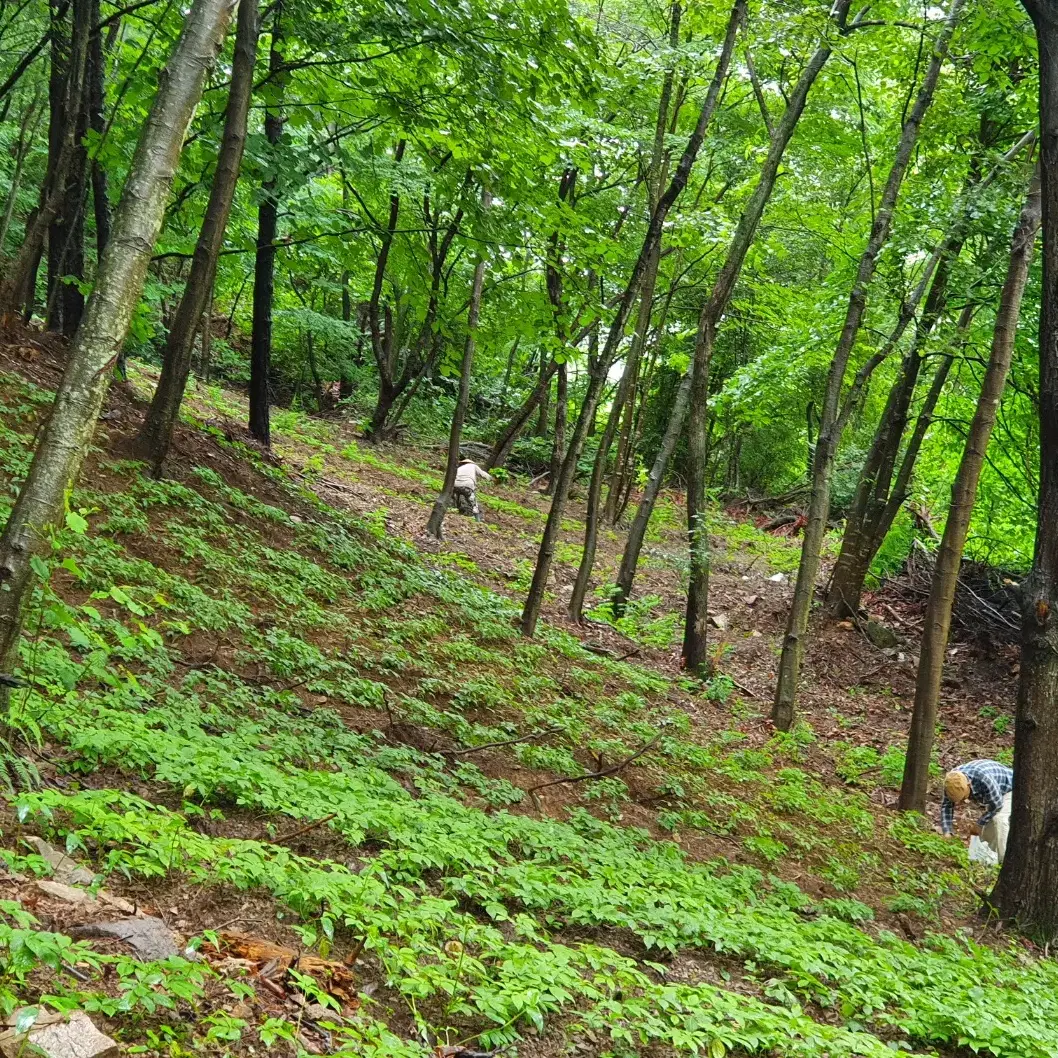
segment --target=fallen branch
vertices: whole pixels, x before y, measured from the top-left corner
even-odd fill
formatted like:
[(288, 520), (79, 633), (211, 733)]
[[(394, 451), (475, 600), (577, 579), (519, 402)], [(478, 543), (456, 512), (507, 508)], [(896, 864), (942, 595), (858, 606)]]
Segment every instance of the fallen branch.
[(284, 843), (313, 830), (323, 825), (336, 818), (338, 813), (334, 812), (314, 821), (286, 834), (274, 838), (268, 839), (271, 843)]
[(498, 748), (526, 742), (539, 738), (543, 738), (561, 731), (561, 727), (553, 727), (540, 732), (534, 732), (527, 735), (505, 740), (493, 742), (459, 750), (445, 750), (439, 751), (443, 755), (457, 757), (471, 754), (493, 748)]
[(551, 780), (541, 783), (525, 791), (536, 799), (536, 791), (545, 788), (561, 784), (570, 784), (607, 777), (618, 772), (645, 754), (657, 744), (663, 733), (659, 731), (656, 736), (628, 757), (614, 765), (598, 771), (578, 776), (569, 776)]

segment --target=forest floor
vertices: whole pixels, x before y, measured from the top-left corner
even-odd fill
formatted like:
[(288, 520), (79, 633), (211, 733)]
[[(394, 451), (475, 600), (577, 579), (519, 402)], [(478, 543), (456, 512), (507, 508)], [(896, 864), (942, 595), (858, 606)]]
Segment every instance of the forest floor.
[[(248, 443), (241, 395), (199, 386), (190, 399), (165, 481), (152, 481), (130, 457), (152, 371), (133, 364), (130, 384), (115, 387), (31, 617), (12, 714), (27, 735), (42, 782), (8, 799), (0, 881), (1, 1001), (85, 1009), (132, 1054), (359, 1053), (447, 1058), (514, 1047), (523, 1055), (662, 1053), (821, 1055), (984, 1052), (1014, 1058), (1058, 1055), (1058, 967), (978, 914), (992, 874), (935, 832), (936, 800), (925, 823), (893, 812), (913, 691), (914, 639), (881, 651), (851, 626), (816, 629), (809, 649), (797, 728), (775, 734), (766, 719), (798, 544), (723, 512), (713, 521), (712, 636), (719, 675), (704, 684), (680, 672), (676, 648), (685, 550), (678, 497), (666, 496), (647, 544), (632, 614), (616, 629), (596, 615), (582, 628), (563, 615), (580, 548), (580, 497), (571, 504), (540, 634), (527, 642), (514, 630), (548, 500), (515, 480), (481, 489), (484, 523), (449, 515), (442, 545), (421, 535), (444, 465), (438, 447), (365, 445), (352, 424), (276, 410), (272, 454)], [(1016, 657), (1003, 647), (957, 641), (950, 656), (935, 772), (974, 756), (1010, 755)], [(61, 349), (28, 332), (0, 347), (0, 474), (8, 485), (26, 473), (35, 431), (58, 378)], [(158, 925), (176, 953), (165, 959), (92, 934), (117, 911)], [(915, 605), (891, 587), (868, 600), (898, 634), (916, 620)], [(32, 835), (65, 849), (95, 877), (91, 885), (26, 842)], [(612, 580), (623, 535), (603, 532), (595, 585)]]

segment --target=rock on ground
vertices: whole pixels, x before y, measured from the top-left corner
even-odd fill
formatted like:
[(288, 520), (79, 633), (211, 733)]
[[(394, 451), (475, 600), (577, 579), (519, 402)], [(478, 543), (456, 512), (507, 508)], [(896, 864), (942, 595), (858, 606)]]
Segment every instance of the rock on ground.
[(144, 961), (162, 960), (180, 954), (175, 936), (160, 918), (150, 916), (139, 918), (130, 918), (75, 927), (68, 932), (74, 937), (102, 937), (118, 939), (130, 945)]
[(0, 1035), (0, 1052), (6, 1058), (19, 1058), (27, 1054), (42, 1054), (47, 1058), (119, 1058), (119, 1047), (115, 1041), (98, 1030), (88, 1015), (81, 1011), (75, 1011), (67, 1015), (42, 1013), (24, 1033), (15, 1030), (21, 1012), (17, 1012), (7, 1019), (7, 1027)]

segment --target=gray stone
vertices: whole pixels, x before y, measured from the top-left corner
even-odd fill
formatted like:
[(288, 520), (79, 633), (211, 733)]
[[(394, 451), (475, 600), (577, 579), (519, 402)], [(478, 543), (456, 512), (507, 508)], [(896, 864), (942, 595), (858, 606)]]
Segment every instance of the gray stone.
[(162, 960), (181, 953), (175, 937), (162, 920), (151, 915), (140, 918), (128, 918), (110, 922), (96, 923), (73, 928), (69, 931), (72, 936), (83, 937), (103, 937), (121, 940), (129, 944), (144, 961)]
[(79, 865), (77, 860), (65, 852), (56, 849), (41, 838), (36, 836), (29, 836), (25, 840), (36, 848), (39, 854), (52, 866), (57, 879), (63, 882), (79, 885), (90, 885), (94, 880), (95, 876), (93, 872)]
[(36, 883), (39, 890), (47, 895), (73, 905), (94, 906), (99, 906), (97, 901), (93, 899), (89, 893), (82, 889), (73, 887), (62, 883), (49, 880), (41, 880)]
[(712, 625), (719, 630), (727, 630), (729, 626), (729, 619), (727, 615), (721, 613), (719, 614), (712, 614), (709, 616), (709, 620)]
[(900, 644), (899, 638), (894, 631), (876, 619), (872, 618), (866, 622), (865, 629), (866, 636), (875, 646), (885, 649), (894, 649)]
[(98, 1030), (88, 1015), (79, 1010), (65, 1015), (41, 1012), (34, 1023), (22, 1033), (17, 1028), (22, 1011), (16, 1011), (6, 1022), (8, 1027), (0, 1035), (0, 1052), (7, 1058), (17, 1058), (32, 1053), (42, 1054), (49, 1058), (119, 1058), (119, 1048), (116, 1042)]
[(778, 584), (785, 584), (788, 579), (785, 573), (779, 572), (767, 578), (770, 582)]

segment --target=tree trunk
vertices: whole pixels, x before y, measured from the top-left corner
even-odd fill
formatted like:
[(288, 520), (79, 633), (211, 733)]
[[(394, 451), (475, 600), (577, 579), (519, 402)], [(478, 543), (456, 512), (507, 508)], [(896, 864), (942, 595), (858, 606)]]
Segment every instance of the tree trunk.
[(846, 368), (865, 315), (868, 291), (882, 249), (887, 240), (903, 179), (912, 155), (922, 121), (932, 101), (933, 95), (964, 0), (952, 0), (949, 12), (935, 42), (932, 57), (911, 112), (904, 123), (893, 162), (851, 290), (846, 317), (828, 373), (812, 467), (812, 488), (793, 600), (784, 637), (771, 720), (779, 730), (788, 731), (792, 725), (805, 638), (812, 606), (829, 508), (833, 463), (840, 437), (839, 404)]
[[(757, 184), (740, 218), (723, 265), (700, 315), (691, 370), (690, 414), (688, 418), (688, 533), (691, 568), (685, 616), (683, 654), (685, 664), (695, 672), (703, 668), (707, 657), (708, 535), (704, 520), (706, 463), (708, 454), (707, 431), (708, 374), (717, 327), (724, 313), (766, 205), (773, 190), (783, 156), (803, 111), (810, 90), (833, 50), (826, 41), (813, 54), (789, 96), (783, 117), (770, 134), (770, 147)], [(840, 0), (832, 10), (832, 17), (843, 31), (851, 0)]]
[(1023, 636), (1014, 751), (1014, 783), (1010, 838), (992, 901), (1002, 915), (1046, 943), (1058, 936), (1058, 828), (1055, 821), (1058, 796), (1058, 631), (1054, 618), (1058, 610), (1058, 4), (1051, 0), (1024, 3), (1035, 23), (1039, 49), (1043, 240), (1043, 276), (1041, 304), (1039, 373), (1040, 478), (1037, 531), (1033, 569), (1022, 585)]
[(638, 561), (651, 515), (671, 458), (682, 433), (689, 403), (692, 377), (689, 367), (678, 389), (658, 454), (655, 459), (628, 535), (619, 569), (613, 601), (614, 612), (618, 615), (623, 613), (631, 594)]
[[(445, 475), (443, 485), (431, 512), (426, 528), (427, 534), (441, 540), (444, 518), (452, 499), (456, 474), (459, 466), (462, 431), (469, 403), (470, 387), (475, 349), (476, 333), (479, 321), (485, 270), (485, 257), (480, 253), (476, 262), (473, 276), (467, 323), (467, 335), (465, 339), (457, 401), (451, 426)], [(490, 203), (490, 196), (487, 190), (482, 191), (482, 210), (486, 210)]]
[(925, 618), (912, 719), (899, 805), (902, 810), (924, 812), (929, 767), (951, 617), (960, 565), (982, 468), (1012, 357), (1021, 302), (1028, 275), (1041, 216), (1040, 179), (1034, 176), (1027, 200), (1014, 233), (1007, 274), (996, 315), (990, 358), (975, 412), (952, 489), (952, 498), (933, 574)]
[(556, 380), (556, 401), (554, 431), (549, 480), (547, 492), (552, 493), (554, 483), (557, 479), (565, 451), (565, 440), (568, 412), (568, 376), (566, 363), (563, 361), (557, 365)]
[[(105, 133), (105, 65), (101, 31), (94, 27), (90, 37), (86, 74), (88, 98), (88, 126), (100, 141)], [(110, 234), (110, 209), (108, 179), (105, 167), (94, 156), (91, 162), (91, 180), (96, 237), (97, 263), (101, 258)], [(100, 20), (99, 0), (92, 0), (92, 26), (97, 27)]]
[(4, 249), (21, 185), (23, 168), (34, 139), (40, 114), (39, 97), (35, 96), (23, 115), (15, 148), (15, 165), (3, 218), (0, 222), (0, 261), (4, 256)]
[(59, 227), (62, 234), (61, 251), (59, 257), (60, 282), (56, 292), (60, 308), (58, 314), (63, 335), (70, 339), (76, 331), (83, 315), (85, 300), (80, 284), (85, 276), (85, 210), (87, 199), (87, 180), (88, 162), (84, 139), (87, 128), (87, 93), (82, 91), (80, 109), (75, 117), (75, 146), (68, 174)]
[(115, 217), (110, 241), (82, 322), (73, 343), (50, 417), (41, 434), (28, 475), (0, 539), (0, 578), (5, 590), (0, 593), (0, 671), (14, 671), (24, 607), (32, 581), (31, 557), (47, 548), (52, 528), (61, 520), (66, 499), (73, 486), (95, 430), (116, 353), (124, 341), (141, 294), (185, 136), (209, 70), (220, 49), (231, 13), (231, 0), (196, 0), (187, 16), (140, 137)]
[(203, 222), (193, 255), (189, 276), (169, 333), (159, 381), (146, 415), (137, 443), (156, 477), (160, 476), (171, 442), (190, 371), (196, 333), (210, 298), (218, 260), (233, 201), (247, 134), (247, 123), (256, 57), (258, 29), (258, 0), (240, 0), (237, 23), (233, 68), (220, 150)]
[[(827, 594), (826, 614), (836, 618), (856, 615), (868, 570), (904, 501), (921, 442), (952, 362), (949, 356), (942, 360), (918, 417), (894, 487), (893, 476), (923, 360), (925, 342), (945, 308), (950, 271), (958, 258), (980, 193), (994, 182), (1013, 158), (1035, 140), (1035, 133), (1029, 133), (1015, 144), (982, 181), (974, 163), (963, 204), (947, 237), (936, 254), (937, 264), (910, 350), (904, 359), (896, 385), (891, 390), (860, 477)], [(965, 306), (956, 334), (963, 335), (973, 315), (973, 305)], [(901, 322), (916, 309), (917, 297), (912, 297), (901, 311)], [(894, 345), (903, 331), (899, 324), (886, 345)], [(981, 142), (987, 139), (983, 117)]]
[[(535, 434), (540, 437), (546, 437), (550, 420), (550, 401), (551, 389), (549, 383), (542, 388), (540, 398), (538, 402), (538, 415), (535, 430)], [(538, 385), (546, 378), (551, 379), (548, 370), (548, 358), (542, 349), (540, 353), (541, 360), (539, 370)]]
[[(388, 260), (400, 213), (400, 193), (394, 188), (390, 194), (388, 225), (382, 235), (371, 295), (368, 305), (368, 317), (372, 351), (379, 374), (379, 389), (378, 398), (369, 423), (367, 438), (383, 441), (388, 414), (401, 392), (395, 377), (395, 351), (396, 345), (391, 312), (388, 307), (384, 310), (385, 320), (384, 330), (381, 321), (382, 297)], [(395, 162), (401, 163), (406, 147), (406, 140), (402, 139), (397, 144), (394, 155)]]
[(545, 377), (538, 380), (532, 391), (512, 418), (508, 425), (496, 442), (486, 462), (486, 469), (492, 469), (503, 465), (520, 433), (525, 427), (550, 384), (551, 377), (558, 370), (558, 362), (552, 359)]
[(583, 606), (591, 578), (597, 546), (602, 486), (610, 450), (625, 407), (630, 404), (630, 398), (648, 329), (661, 250), (660, 241), (647, 264), (640, 293), (639, 310), (636, 329), (621, 377), (593, 463), (586, 506), (584, 539), (582, 553), (569, 604), (569, 613), (572, 619), (579, 622), (583, 619)]
[(56, 169), (63, 154), (68, 134), (73, 147), (64, 161), (57, 181), (62, 187), (58, 206), (48, 224), (46, 259), (45, 327), (51, 331), (62, 331), (62, 301), (58, 293), (63, 273), (61, 258), (65, 248), (64, 215), (69, 186), (69, 174), (76, 166), (75, 156), (79, 149), (76, 139), (76, 112), (68, 108), (68, 99), (71, 86), (72, 23), (68, 13), (68, 6), (49, 1), (51, 32), (48, 90), (49, 108), (48, 151), (48, 169)]
[(880, 528), (879, 523), (889, 498), (895, 467), (924, 356), (923, 344), (946, 306), (948, 278), (959, 247), (953, 246), (937, 268), (909, 351), (904, 357), (896, 384), (892, 387), (859, 478), (852, 506), (846, 521), (840, 552), (835, 565), (826, 602), (828, 615), (837, 618), (857, 615), (866, 574), (882, 540), (874, 543)]
[[(0, 321), (10, 320), (24, 299), (32, 305), (34, 294), (29, 282), (36, 276), (46, 236), (64, 201), (66, 189), (66, 179), (76, 148), (75, 138), (77, 123), (72, 120), (64, 122), (62, 142), (49, 143), (49, 158), (38, 207), (28, 223), (18, 255), (5, 270), (0, 287)], [(75, 0), (73, 7), (73, 27), (65, 81), (66, 93), (60, 105), (71, 115), (80, 113), (90, 29), (90, 10), (88, 0)], [(54, 12), (57, 20), (65, 10), (65, 4)]]
[[(270, 444), (270, 375), (275, 277), (276, 245), (278, 226), (278, 178), (272, 175), (262, 186), (263, 196), (259, 206), (253, 294), (249, 398), (249, 430), (252, 436), (266, 446)], [(276, 0), (272, 13), (272, 25), (268, 76), (278, 100), (265, 110), (264, 131), (271, 150), (273, 170), (277, 163), (284, 121), (281, 109), (285, 65), (282, 56), (283, 30), (283, 0)]]
[(532, 636), (535, 632), (552, 563), (569, 491), (589, 426), (594, 420), (610, 366), (613, 362), (635, 299), (652, 256), (660, 245), (665, 220), (673, 204), (684, 189), (713, 114), (734, 48), (735, 37), (745, 15), (747, 0), (736, 0), (730, 16), (718, 64), (695, 128), (686, 145), (671, 181), (653, 209), (641, 249), (618, 305), (599, 359), (590, 375), (584, 401), (567, 448), (542, 538), (533, 577), (521, 617), (520, 628), (523, 635)]

